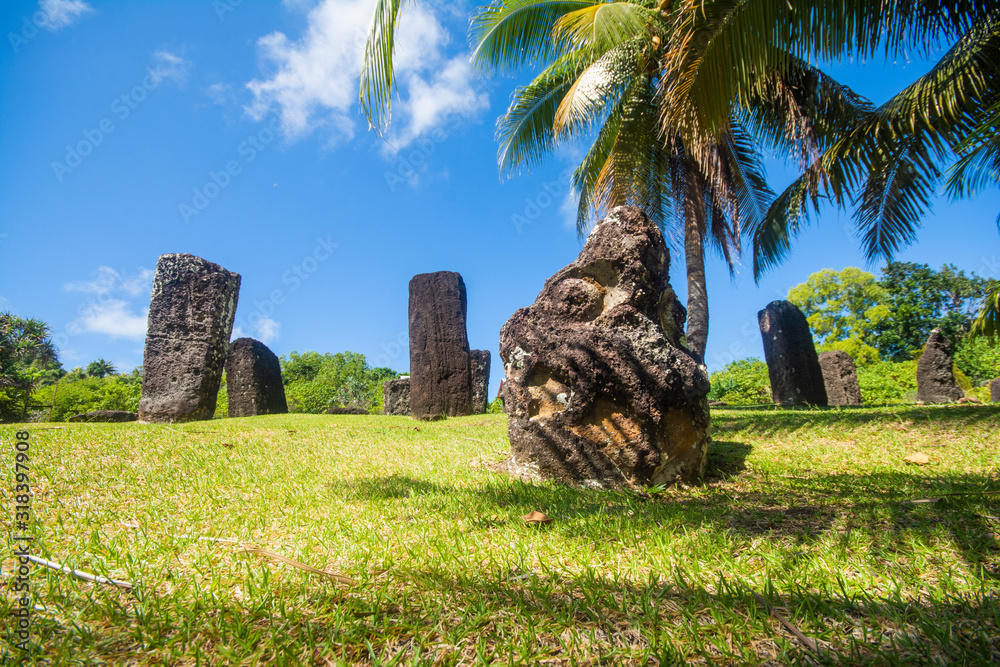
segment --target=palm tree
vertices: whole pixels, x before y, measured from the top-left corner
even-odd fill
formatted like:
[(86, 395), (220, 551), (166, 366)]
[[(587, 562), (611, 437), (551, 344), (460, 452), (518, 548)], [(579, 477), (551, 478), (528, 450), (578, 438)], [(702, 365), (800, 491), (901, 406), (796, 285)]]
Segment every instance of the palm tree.
[(116, 374), (117, 370), (113, 363), (108, 361), (103, 358), (99, 358), (98, 360), (90, 363), (86, 369), (86, 373), (88, 376), (100, 378), (102, 379), (107, 376)]
[(842, 207), (856, 200), (855, 224), (868, 258), (891, 258), (897, 250), (912, 242), (941, 175), (942, 162), (958, 149), (963, 157), (953, 171), (950, 190), (955, 197), (968, 193), (984, 170), (994, 175), (1000, 160), (995, 129), (1000, 98), (1000, 7), (984, 0), (859, 0), (819, 2), (812, 0), (749, 0), (741, 1), (683, 0), (675, 12), (673, 40), (668, 49), (674, 74), (666, 94), (664, 127), (678, 128), (688, 145), (696, 146), (725, 123), (733, 105), (753, 110), (756, 98), (770, 84), (758, 74), (767, 71), (783, 79), (804, 59), (872, 58), (882, 53), (893, 58), (910, 50), (929, 54), (941, 41), (955, 42), (931, 71), (878, 108), (859, 105), (848, 113), (824, 113), (817, 126), (832, 123), (827, 141), (815, 143), (813, 154), (803, 153), (802, 176), (776, 198), (764, 221), (752, 229), (755, 278), (778, 263), (790, 252), (791, 240), (806, 226), (810, 207), (817, 211), (822, 199), (829, 198)]
[[(584, 235), (592, 219), (620, 203), (638, 205), (663, 227), (673, 223), (682, 230), (688, 285), (688, 348), (703, 359), (708, 333), (708, 306), (704, 258), (706, 247), (718, 249), (732, 272), (734, 255), (739, 253), (742, 227), (759, 225), (773, 195), (766, 185), (760, 157), (748, 126), (782, 147), (820, 145), (834, 123), (818, 126), (812, 120), (822, 104), (840, 113), (858, 106), (859, 99), (798, 59), (783, 77), (767, 75), (752, 99), (753, 114), (730, 102), (723, 120), (708, 130), (693, 126), (683, 114), (675, 119), (672, 106), (679, 98), (674, 82), (704, 55), (690, 39), (681, 44), (676, 38), (686, 26), (676, 14), (666, 11), (668, 3), (525, 0), (509, 0), (482, 7), (473, 20), (474, 64), (489, 74), (539, 63), (545, 68), (532, 82), (516, 91), (512, 104), (499, 123), (500, 171), (506, 173), (533, 166), (560, 140), (595, 137), (572, 182), (579, 193), (578, 232)], [(391, 34), (399, 4), (378, 3), (366, 56), (369, 65), (362, 79), (362, 106), (372, 119), (370, 101), (387, 105), (391, 88), (391, 40), (379, 39)]]
[(41, 320), (33, 318), (21, 318), (4, 311), (0, 316), (0, 389), (13, 391), (18, 394), (22, 406), (21, 419), (26, 418), (31, 393), (37, 384), (46, 374), (45, 367), (58, 363), (55, 348), (49, 337), (51, 332), (49, 326)]

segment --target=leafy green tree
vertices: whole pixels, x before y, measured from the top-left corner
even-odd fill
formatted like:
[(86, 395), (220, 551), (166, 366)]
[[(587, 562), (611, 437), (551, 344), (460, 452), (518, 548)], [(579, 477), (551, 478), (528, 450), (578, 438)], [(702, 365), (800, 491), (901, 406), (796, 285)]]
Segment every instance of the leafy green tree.
[(883, 270), (879, 285), (886, 291), (885, 303), (892, 315), (874, 324), (868, 336), (869, 343), (878, 349), (883, 360), (906, 361), (918, 355), (933, 328), (940, 326), (944, 334), (959, 348), (971, 330), (976, 310), (993, 284), (988, 280), (974, 275), (967, 276), (952, 265), (945, 265), (937, 272), (925, 264), (890, 262)]
[(20, 318), (8, 312), (0, 313), (0, 390), (4, 395), (0, 403), (0, 420), (27, 419), (31, 393), (47, 377), (57, 376), (60, 368), (56, 351), (50, 339), (50, 328), (45, 322), (32, 318)]
[(320, 354), (311, 350), (300, 354), (293, 351), (286, 357), (280, 357), (283, 380), (286, 386), (286, 396), (291, 412), (322, 413), (332, 406), (358, 405), (368, 410), (377, 410), (383, 403), (382, 384), (385, 380), (395, 378), (398, 374), (387, 368), (370, 368), (363, 354), (350, 352)]
[(103, 358), (101, 358), (87, 365), (86, 374), (92, 377), (103, 378), (107, 376), (116, 374), (117, 370), (113, 364)]
[(854, 267), (848, 267), (838, 272), (831, 269), (825, 269), (810, 275), (805, 283), (795, 286), (789, 291), (788, 300), (800, 308), (806, 316), (812, 333), (817, 337), (820, 351), (838, 349), (848, 353), (858, 365), (866, 365), (879, 360), (879, 351), (867, 343), (872, 327), (891, 315), (891, 310), (886, 304), (886, 291), (876, 280), (874, 275)]

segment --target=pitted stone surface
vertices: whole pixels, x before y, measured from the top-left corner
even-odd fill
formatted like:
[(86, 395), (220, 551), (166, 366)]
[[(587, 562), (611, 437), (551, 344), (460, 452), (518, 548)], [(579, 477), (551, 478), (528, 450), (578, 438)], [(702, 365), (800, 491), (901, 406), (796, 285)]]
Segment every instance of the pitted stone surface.
[(491, 354), (489, 350), (470, 350), (470, 359), (471, 388), (472, 396), (472, 414), (482, 414), (487, 412), (489, 401), (488, 391), (490, 376)]
[(142, 396), (139, 407), (139, 419), (143, 421), (168, 422), (211, 419), (214, 413), (238, 299), (240, 276), (204, 259), (188, 254), (165, 254), (158, 259), (148, 317), (144, 357)]
[(660, 230), (639, 208), (618, 207), (596, 225), (578, 258), (549, 279), (533, 305), (518, 310), (500, 330), (500, 354), (505, 367), (504, 395), (508, 414), (511, 455), (506, 467), (516, 476), (551, 479), (594, 487), (629, 487), (697, 480), (703, 473), (709, 445), (708, 377), (706, 371), (680, 343), (686, 314), (668, 282), (669, 254)]
[(991, 381), (989, 387), (990, 385), (991, 403), (1000, 403), (1000, 378), (996, 378)]
[(953, 370), (953, 345), (943, 334), (941, 328), (934, 328), (931, 333), (924, 350), (918, 362), (917, 371), (918, 400), (927, 403), (946, 403), (956, 401), (963, 397), (964, 393), (958, 386), (955, 380)]
[(857, 376), (856, 367), (850, 355), (840, 350), (834, 350), (820, 353), (818, 358), (822, 371), (829, 406), (862, 406), (862, 397)]
[(826, 406), (828, 402), (823, 375), (807, 320), (797, 306), (784, 300), (770, 302), (765, 309), (758, 312), (758, 318), (769, 375), (773, 401), (777, 404), (785, 406), (806, 405)]
[(272, 414), (284, 414), (288, 412), (279, 359), (264, 343), (251, 338), (240, 338), (230, 343), (226, 364), (226, 373), (228, 397), (228, 417), (238, 417)]
[(472, 414), (470, 359), (466, 328), (467, 301), (465, 284), (458, 273), (444, 271), (413, 276), (409, 285), (410, 396), (411, 416), (420, 419), (431, 419), (441, 416), (459, 416)]
[(384, 407), (383, 411), (385, 415), (398, 416), (410, 416), (410, 377), (403, 377), (392, 380), (384, 381), (383, 386)]

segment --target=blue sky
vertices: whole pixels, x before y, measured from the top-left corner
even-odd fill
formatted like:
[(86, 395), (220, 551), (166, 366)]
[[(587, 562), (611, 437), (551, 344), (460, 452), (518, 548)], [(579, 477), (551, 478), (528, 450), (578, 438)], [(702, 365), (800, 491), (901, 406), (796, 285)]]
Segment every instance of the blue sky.
[[(295, 350), (360, 351), (374, 364), (406, 371), (407, 284), (415, 273), (448, 269), (462, 273), (469, 293), (469, 344), (493, 351), (492, 391), (503, 375), (497, 349), (499, 328), (517, 308), (531, 304), (547, 277), (574, 259), (582, 246), (573, 227), (575, 207), (566, 176), (580, 147), (564, 147), (533, 172), (501, 180), (496, 168), (495, 124), (521, 77), (485, 80), (469, 69), (466, 30), (473, 2), (407, 4), (399, 55), (400, 89), (387, 142), (369, 130), (357, 107), (357, 75), (373, 0), (257, 2), (250, 0), (103, 2), (99, 0), (6, 1), (0, 9), (3, 42), (0, 46), (0, 151), (0, 308), (49, 321), (65, 367), (83, 366), (101, 356), (126, 371), (141, 363), (151, 278), (158, 254), (184, 252), (198, 255), (242, 274), (236, 333), (262, 339), (279, 355)], [(798, 241), (791, 259), (755, 286), (747, 259), (733, 280), (717, 257), (709, 261), (711, 327), (707, 360), (712, 371), (734, 358), (762, 354), (755, 312), (818, 269), (865, 265), (847, 215), (832, 209)], [(992, 191), (972, 201), (937, 203), (914, 245), (898, 258), (939, 266), (946, 261), (984, 276), (1000, 278), (1000, 246), (995, 222), (1000, 200)], [(924, 71), (925, 62), (834, 66), (831, 73), (879, 103)], [(792, 173), (778, 159), (768, 164), (774, 187), (782, 188)], [(683, 301), (686, 293), (682, 261), (676, 252), (670, 278)]]

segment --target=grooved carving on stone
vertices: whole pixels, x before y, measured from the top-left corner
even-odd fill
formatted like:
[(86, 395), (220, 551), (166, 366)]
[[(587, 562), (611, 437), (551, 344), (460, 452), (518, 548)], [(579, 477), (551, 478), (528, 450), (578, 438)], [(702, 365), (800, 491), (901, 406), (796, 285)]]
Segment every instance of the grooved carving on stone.
[(708, 376), (681, 342), (685, 314), (668, 281), (669, 254), (660, 231), (637, 207), (618, 207), (596, 225), (578, 258), (549, 279), (533, 304), (514, 313), (500, 331), (500, 355), (505, 367), (504, 395), (509, 418), (510, 472), (521, 477), (553, 479), (586, 486), (623, 487), (691, 481), (703, 475), (709, 443)]

